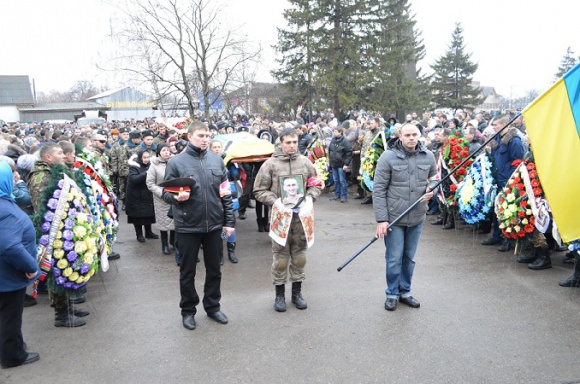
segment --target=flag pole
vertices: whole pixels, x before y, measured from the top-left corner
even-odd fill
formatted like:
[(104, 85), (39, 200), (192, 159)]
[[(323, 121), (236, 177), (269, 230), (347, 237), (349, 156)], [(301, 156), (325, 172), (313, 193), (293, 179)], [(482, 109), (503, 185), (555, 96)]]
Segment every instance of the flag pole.
[[(479, 154), (480, 151), (484, 150), (487, 145), (493, 140), (500, 135), (502, 131), (511, 125), (517, 118), (521, 116), (521, 113), (518, 113), (499, 130), (486, 141), (475, 151), (467, 157), (436, 184), (430, 191), (435, 191), (443, 182), (449, 178), (469, 160)], [(379, 238), (375, 235), (373, 239), (370, 241), (362, 248), (345, 262), (337, 268), (338, 273), (364, 251)], [(387, 231), (422, 201), (424, 195), (417, 200), (401, 214), (390, 223), (387, 228)]]

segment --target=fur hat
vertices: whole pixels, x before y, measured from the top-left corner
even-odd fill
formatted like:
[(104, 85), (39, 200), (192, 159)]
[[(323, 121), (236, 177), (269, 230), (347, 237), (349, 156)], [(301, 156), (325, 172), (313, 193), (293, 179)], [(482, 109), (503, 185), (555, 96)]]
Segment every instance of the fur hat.
[(142, 138), (141, 133), (138, 131), (135, 130), (130, 132), (130, 139), (135, 139), (140, 138), (138, 139)]

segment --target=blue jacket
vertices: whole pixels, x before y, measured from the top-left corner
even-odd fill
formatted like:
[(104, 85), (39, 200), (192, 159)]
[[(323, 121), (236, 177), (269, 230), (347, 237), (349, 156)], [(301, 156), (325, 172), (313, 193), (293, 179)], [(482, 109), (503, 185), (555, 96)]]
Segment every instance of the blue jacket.
[(497, 171), (497, 184), (499, 188), (503, 188), (508, 180), (515, 170), (517, 166), (511, 164), (516, 160), (522, 160), (524, 155), (524, 147), (520, 137), (519, 137), (517, 128), (510, 128), (506, 134), (500, 138), (498, 138), (490, 143), (492, 149), (491, 153), (494, 159), (494, 165)]
[(36, 260), (36, 236), (34, 227), (30, 219), (16, 204), (11, 198), (5, 196), (0, 198), (0, 240), (0, 282), (0, 292), (11, 292), (19, 290), (26, 287), (32, 283), (35, 279), (27, 279), (25, 273), (39, 272), (39, 268)]

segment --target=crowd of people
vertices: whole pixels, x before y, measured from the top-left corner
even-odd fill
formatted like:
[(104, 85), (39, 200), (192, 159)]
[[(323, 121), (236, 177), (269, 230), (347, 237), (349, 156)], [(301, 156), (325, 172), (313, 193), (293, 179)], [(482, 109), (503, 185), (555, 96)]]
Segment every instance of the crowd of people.
[[(11, 367), (38, 360), (38, 354), (26, 352), (21, 331), (23, 307), (37, 304), (34, 295), (25, 294), (26, 288), (40, 277), (36, 244), (40, 228), (36, 226), (36, 235), (30, 218), (45, 212), (46, 198), (43, 194), (59, 166), (73, 173), (78, 167), (78, 158), (91, 159), (92, 168), (100, 178), (110, 180), (110, 195), (133, 226), (137, 243), (160, 240), (160, 252), (166, 255), (174, 254), (180, 270), (181, 313), (184, 327), (190, 330), (196, 329), (195, 317), (200, 299), (195, 287), (196, 264), (200, 261), (198, 254), (202, 248), (206, 272), (203, 306), (208, 316), (220, 324), (229, 322), (220, 305), (221, 266), (224, 261), (224, 239), (229, 261), (237, 264), (235, 220), (246, 220), (249, 209), (255, 209), (258, 231), (271, 234), (273, 258), (271, 272), (275, 292), (274, 309), (278, 312), (286, 312), (285, 283), (292, 282), (292, 302), (299, 310), (308, 308), (301, 289), (305, 276), (306, 251), (312, 244), (314, 202), (324, 187), (333, 191), (330, 200), (348, 204), (351, 197), (364, 205), (373, 204), (379, 237), (385, 237), (387, 274), (386, 310), (394, 310), (398, 301), (413, 307), (420, 307), (419, 301), (411, 296), (411, 282), (414, 264), (413, 258), (423, 223), (427, 215), (435, 217), (429, 223), (450, 230), (460, 223), (473, 224), (463, 214), (458, 189), (467, 178), (472, 154), (483, 164), (489, 164), (495, 191), (499, 192), (510, 185), (510, 178), (521, 162), (534, 164), (524, 122), (520, 116), (476, 114), (458, 110), (452, 116), (442, 112), (407, 115), (400, 124), (394, 114), (385, 120), (380, 114), (352, 112), (340, 122), (331, 114), (315, 117), (297, 114), (294, 119), (275, 122), (262, 116), (192, 120), (170, 127), (151, 119), (107, 122), (103, 126), (67, 124), (13, 124), (2, 127), (0, 142), (0, 236), (14, 241), (0, 245), (0, 347), (2, 367)], [(76, 294), (70, 295), (41, 282), (34, 292), (49, 292), (57, 327), (77, 327), (85, 324), (89, 311), (76, 307), (86, 299), (83, 294), (86, 287), (81, 275)], [(224, 140), (214, 139), (245, 132), (276, 145), (274, 153), (267, 161), (224, 164)], [(523, 250), (517, 260), (535, 271), (552, 267), (550, 252), (559, 247), (550, 226), (543, 231), (533, 228), (522, 237)], [(490, 205), (473, 227), (475, 231), (491, 234), (482, 245), (498, 245), (501, 252), (509, 251), (516, 242), (507, 235), (504, 223)], [(580, 287), (580, 254), (574, 249), (566, 254), (564, 262), (576, 265), (573, 275), (559, 285), (569, 287)], [(393, 226), (388, 225), (417, 199), (424, 201), (416, 211), (409, 212)], [(430, 188), (464, 160), (466, 165), (435, 190)], [(110, 248), (100, 256), (112, 261), (122, 257)], [(349, 194), (350, 185), (356, 185), (356, 192)], [(48, 274), (59, 272), (49, 268)]]

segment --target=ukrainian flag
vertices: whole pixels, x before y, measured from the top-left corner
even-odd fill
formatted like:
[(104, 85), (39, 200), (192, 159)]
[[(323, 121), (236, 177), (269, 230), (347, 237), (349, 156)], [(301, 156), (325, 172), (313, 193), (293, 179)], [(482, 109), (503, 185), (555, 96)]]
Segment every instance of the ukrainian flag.
[(539, 97), (522, 111), (530, 140), (539, 177), (554, 218), (563, 241), (568, 242), (580, 239), (580, 64), (578, 64), (560, 79), (547, 91)]

